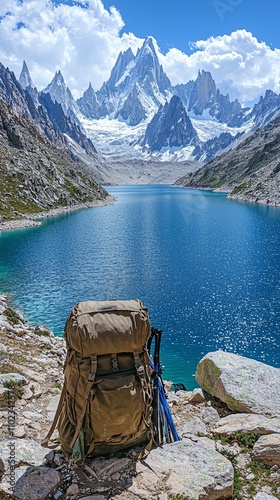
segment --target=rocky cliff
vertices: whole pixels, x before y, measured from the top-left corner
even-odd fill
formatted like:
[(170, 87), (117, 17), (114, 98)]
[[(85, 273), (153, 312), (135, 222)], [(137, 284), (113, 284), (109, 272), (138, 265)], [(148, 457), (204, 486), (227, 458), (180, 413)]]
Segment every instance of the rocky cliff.
[(229, 150), (223, 154), (212, 159), (205, 165), (195, 173), (189, 174), (179, 180), (174, 184), (184, 187), (218, 189), (222, 191), (229, 191), (229, 197), (235, 199), (243, 200), (276, 206), (280, 206), (280, 194), (279, 190), (280, 176), (280, 164), (279, 160), (280, 150), (280, 116), (271, 122), (263, 129), (259, 129), (241, 142), (234, 148)]
[(1, 178), (0, 195), (0, 214), (2, 222), (8, 219), (17, 219), (22, 218), (31, 213), (38, 213), (44, 210), (61, 207), (69, 207), (82, 203), (87, 203), (106, 198), (107, 192), (95, 181), (92, 171), (81, 162), (70, 157), (68, 153), (57, 146), (40, 133), (38, 129), (30, 119), (24, 116), (19, 116), (0, 98), (0, 174)]
[(182, 100), (186, 108), (187, 112), (192, 114), (192, 116), (201, 116), (204, 114), (216, 119), (220, 122), (226, 123), (230, 123), (233, 118), (239, 115), (243, 117), (246, 113), (246, 108), (242, 109), (238, 100), (230, 101), (229, 95), (223, 95), (217, 88), (210, 72), (202, 70), (198, 74), (196, 81), (191, 81), (185, 84), (181, 84), (174, 87), (174, 91)]
[(163, 148), (171, 149), (170, 148), (186, 146), (190, 144), (194, 145), (198, 143), (198, 136), (188, 116), (180, 98), (177, 96), (173, 96), (168, 104), (166, 101), (165, 106), (161, 105), (158, 111), (154, 116), (149, 124), (148, 124), (143, 142), (149, 149), (151, 151), (159, 151)]

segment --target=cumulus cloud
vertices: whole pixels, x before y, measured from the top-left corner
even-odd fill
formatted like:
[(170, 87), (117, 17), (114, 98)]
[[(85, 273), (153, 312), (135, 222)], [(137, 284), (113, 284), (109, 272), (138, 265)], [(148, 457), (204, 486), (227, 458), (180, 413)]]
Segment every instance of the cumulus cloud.
[(120, 36), (120, 32), (124, 24), (120, 14), (113, 6), (109, 11), (105, 9), (101, 0), (90, 0), (86, 2), (76, 2), (72, 5), (56, 4), (49, 0), (1, 0), (0, 9), (0, 61), (11, 69), (18, 77), (21, 70), (23, 59), (27, 62), (33, 81), (40, 90), (50, 82), (56, 70), (61, 70), (67, 84), (77, 98), (85, 90), (90, 81), (95, 89), (99, 88), (108, 77), (120, 51), (125, 50), (130, 46), (134, 51), (144, 42), (130, 33)]
[[(91, 82), (96, 91), (108, 79), (119, 52), (131, 47), (134, 53), (144, 42), (132, 33), (122, 33), (124, 22), (119, 12), (112, 6), (108, 11), (100, 0), (78, 0), (67, 5), (49, 0), (0, 0), (0, 61), (19, 76), (24, 58), (27, 63), (34, 83), (40, 90), (48, 84), (57, 70), (61, 70), (67, 84), (77, 99)], [(199, 69), (209, 70), (223, 94), (228, 92), (232, 100), (237, 97), (244, 104), (254, 100), (268, 88), (280, 93), (280, 49), (273, 50), (263, 42), (258, 41), (253, 35), (245, 30), (238, 30), (228, 35), (213, 37), (204, 40), (194, 41), (191, 45), (191, 51), (189, 55), (175, 48), (171, 49), (164, 55), (157, 46), (158, 57), (173, 84), (184, 83), (196, 78)]]
[(228, 35), (213, 37), (192, 43), (192, 53), (188, 55), (172, 47), (165, 56), (160, 55), (161, 62), (173, 84), (182, 83), (196, 78), (199, 69), (210, 71), (220, 90), (224, 93), (229, 93), (231, 98), (237, 98), (244, 103), (252, 101), (269, 88), (277, 92), (280, 92), (280, 50), (271, 48), (263, 42), (259, 42), (251, 33), (244, 30), (238, 30)]

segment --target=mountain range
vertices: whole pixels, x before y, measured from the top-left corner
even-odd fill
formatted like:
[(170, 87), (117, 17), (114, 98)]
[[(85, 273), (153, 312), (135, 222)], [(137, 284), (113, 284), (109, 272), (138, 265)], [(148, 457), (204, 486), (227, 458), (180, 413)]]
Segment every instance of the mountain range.
[[(278, 148), (273, 148), (265, 135), (267, 130), (278, 138), (278, 117), (280, 110), (280, 95), (268, 90), (252, 108), (245, 108), (236, 100), (231, 101), (229, 95), (222, 95), (209, 71), (200, 70), (195, 80), (173, 87), (159, 62), (153, 38), (148, 36), (135, 56), (131, 49), (120, 53), (108, 79), (96, 92), (90, 83), (82, 97), (76, 100), (66, 85), (61, 71), (57, 71), (49, 85), (39, 92), (33, 82), (25, 60), (19, 79), (0, 63), (0, 98), (1, 110), (5, 116), (5, 128), (1, 123), (2, 145), (28, 152), (26, 159), (33, 166), (35, 178), (37, 174), (35, 163), (30, 158), (31, 131), (35, 126), (39, 139), (48, 142), (50, 150), (60, 151), (71, 167), (75, 181), (79, 182), (75, 172), (88, 175), (96, 182), (106, 183), (119, 182), (171, 182), (180, 176), (180, 185), (230, 190), (242, 196), (240, 184), (244, 184), (246, 176), (252, 174), (250, 161), (256, 162), (257, 143), (266, 137), (266, 155), (258, 154), (262, 159), (254, 173), (263, 168), (268, 150), (276, 154)], [(269, 157), (271, 166), (268, 177), (279, 175), (273, 159)], [(244, 150), (249, 163), (243, 172), (239, 166)], [(232, 174), (230, 168), (223, 168), (224, 164), (233, 165), (236, 172), (242, 172), (241, 177)], [(45, 165), (46, 148), (40, 148), (42, 159), (41, 163)], [(244, 196), (250, 196), (256, 201), (264, 202), (262, 197), (255, 197), (246, 192)], [(72, 203), (71, 196), (63, 196), (67, 203)], [(46, 176), (51, 186), (52, 176)], [(7, 126), (8, 116), (13, 125)], [(272, 203), (271, 199), (266, 197), (267, 203)], [(43, 206), (39, 196), (37, 202)], [(253, 160), (249, 159), (251, 150)], [(211, 172), (208, 177), (204, 172)]]
[[(175, 161), (188, 160), (207, 161), (214, 155), (227, 148), (244, 134), (266, 125), (280, 112), (280, 96), (269, 90), (251, 109), (242, 107), (237, 99), (231, 101), (229, 95), (222, 95), (209, 71), (200, 70), (196, 79), (180, 85), (173, 86), (159, 62), (153, 37), (147, 37), (135, 56), (131, 49), (120, 53), (108, 79), (96, 92), (90, 83), (88, 88), (76, 102), (65, 83), (61, 71), (57, 71), (51, 83), (42, 91), (38, 93), (32, 82), (26, 63), (24, 62), (19, 81), (27, 91), (48, 109), (48, 113), (56, 116), (60, 114), (57, 104), (61, 105), (63, 113), (68, 119), (67, 128), (61, 119), (57, 120), (62, 132), (77, 140), (77, 130), (73, 129), (75, 125), (85, 135), (92, 140), (99, 152), (103, 154), (105, 159), (112, 161), (138, 159), (151, 159)], [(104, 124), (110, 132), (109, 137), (104, 132)], [(180, 107), (181, 119), (176, 119)], [(52, 111), (52, 105), (56, 105), (57, 109)], [(170, 123), (172, 117), (172, 130)]]
[(188, 174), (176, 181), (175, 185), (183, 187), (210, 189), (229, 192), (228, 197), (233, 199), (242, 200), (274, 206), (280, 206), (280, 189), (280, 114), (265, 127), (258, 129), (241, 142), (219, 156), (214, 157), (205, 165), (197, 171)]
[(33, 85), (25, 64), (21, 76), (22, 86), (11, 71), (0, 63), (0, 172), (1, 176), (0, 191), (0, 220), (26, 217), (26, 213), (37, 213), (46, 210), (88, 203), (106, 198), (108, 194), (95, 179), (103, 178), (107, 168), (104, 162), (97, 153), (91, 141), (86, 136), (77, 123), (73, 123), (64, 113), (60, 104), (48, 101), (47, 94), (40, 94)]

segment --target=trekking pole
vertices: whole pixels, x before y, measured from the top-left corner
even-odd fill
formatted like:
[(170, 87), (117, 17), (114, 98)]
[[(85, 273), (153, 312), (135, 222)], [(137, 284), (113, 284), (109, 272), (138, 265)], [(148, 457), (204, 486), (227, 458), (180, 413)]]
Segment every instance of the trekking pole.
[(162, 378), (162, 367), (160, 359), (160, 348), (162, 332), (163, 331), (153, 328), (151, 330), (151, 337), (149, 340), (148, 348), (150, 353), (152, 339), (154, 339), (154, 350), (153, 365), (152, 367), (154, 371), (154, 391), (153, 414), (153, 420), (155, 428), (155, 432), (154, 441), (159, 445), (180, 440), (180, 438), (177, 432), (167, 400), (164, 388), (164, 384)]

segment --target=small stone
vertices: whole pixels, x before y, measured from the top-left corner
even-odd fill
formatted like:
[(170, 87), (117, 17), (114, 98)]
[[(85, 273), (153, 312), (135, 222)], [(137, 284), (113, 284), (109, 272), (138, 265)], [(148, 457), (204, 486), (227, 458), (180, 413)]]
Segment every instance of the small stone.
[(31, 419), (37, 420), (42, 419), (42, 415), (38, 412), (28, 411), (24, 411), (23, 413), (22, 411), (22, 416), (28, 419), (33, 420)]
[(203, 410), (199, 415), (202, 421), (207, 425), (213, 424), (217, 423), (220, 419), (219, 413), (211, 406), (208, 406), (203, 409)]
[(54, 497), (53, 495), (54, 500), (57, 500), (63, 496), (63, 492), (59, 490), (57, 490), (57, 491), (54, 495)]
[(55, 465), (57, 465), (59, 468), (64, 462), (64, 456), (61, 454), (56, 453), (54, 457), (54, 461)]
[(248, 480), (253, 480), (255, 477), (256, 476), (252, 473), (251, 473), (247, 475), (246, 478)]
[(45, 459), (48, 463), (52, 463), (54, 460), (55, 454), (54, 450), (52, 450), (45, 456)]
[(50, 387), (49, 392), (55, 395), (57, 395), (61, 393), (61, 390), (57, 388), (51, 388)]
[(66, 495), (69, 495), (71, 498), (71, 496), (75, 496), (79, 494), (80, 492), (79, 488), (77, 484), (74, 483), (72, 484), (67, 488)]
[(13, 436), (17, 438), (24, 438), (26, 434), (25, 427), (23, 426), (18, 426), (17, 428), (16, 426), (13, 432)]
[(44, 325), (37, 325), (34, 330), (35, 334), (39, 336), (53, 337), (54, 335), (52, 331), (47, 327)]
[(14, 494), (20, 498), (24, 498), (30, 500), (45, 500), (47, 496), (55, 492), (60, 484), (61, 480), (59, 474), (53, 469), (48, 468), (43, 466), (41, 467), (35, 467), (31, 466), (25, 472), (16, 483), (14, 489)]
[(24, 387), (24, 392), (23, 390), (22, 398), (26, 400), (30, 400), (33, 396), (33, 393), (29, 387)]
[(203, 391), (199, 388), (197, 388), (192, 391), (192, 394), (188, 401), (188, 402), (192, 404), (196, 404), (203, 403), (205, 400), (205, 396), (204, 398)]
[(63, 349), (58, 349), (56, 352), (57, 355), (61, 357), (65, 356), (65, 353)]

